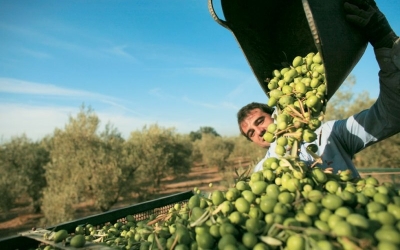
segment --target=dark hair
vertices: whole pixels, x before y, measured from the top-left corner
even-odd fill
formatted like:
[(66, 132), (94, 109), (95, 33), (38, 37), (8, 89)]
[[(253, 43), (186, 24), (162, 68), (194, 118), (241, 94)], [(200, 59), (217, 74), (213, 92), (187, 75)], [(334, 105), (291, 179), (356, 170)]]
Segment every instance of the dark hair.
[(251, 140), (244, 132), (240, 126), (242, 122), (250, 113), (252, 111), (255, 109), (259, 109), (266, 113), (267, 113), (270, 115), (272, 115), (274, 111), (274, 108), (271, 107), (266, 104), (262, 103), (253, 102), (246, 105), (239, 110), (237, 114), (237, 118), (239, 127), (241, 134), (247, 138), (249, 140)]

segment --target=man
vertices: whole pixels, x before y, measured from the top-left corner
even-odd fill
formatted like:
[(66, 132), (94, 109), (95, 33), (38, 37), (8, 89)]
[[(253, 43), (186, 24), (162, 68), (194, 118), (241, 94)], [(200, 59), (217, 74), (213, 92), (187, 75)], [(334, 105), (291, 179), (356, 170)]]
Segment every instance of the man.
[[(384, 15), (380, 11), (373, 0), (346, 0), (344, 6), (347, 21), (359, 29), (365, 35), (369, 42), (373, 46), (375, 55), (380, 68), (379, 76), (380, 86), (380, 93), (377, 100), (370, 108), (343, 120), (325, 122), (316, 132), (318, 136), (314, 143), (318, 145), (317, 155), (321, 156), (323, 161), (322, 168), (332, 167), (335, 172), (349, 169), (355, 177), (359, 175), (352, 161), (354, 155), (365, 148), (373, 144), (400, 132), (400, 39), (393, 31)], [(250, 103), (238, 111), (238, 123), (242, 134), (253, 142), (262, 147), (269, 148), (264, 159), (257, 164), (254, 171), (262, 170), (262, 164), (268, 157), (277, 157), (275, 150), (276, 143), (269, 143), (263, 140), (263, 136), (269, 124), (274, 123), (273, 114), (274, 110), (265, 104), (257, 103)], [(311, 164), (315, 161), (306, 149), (308, 143), (301, 144), (299, 158)]]

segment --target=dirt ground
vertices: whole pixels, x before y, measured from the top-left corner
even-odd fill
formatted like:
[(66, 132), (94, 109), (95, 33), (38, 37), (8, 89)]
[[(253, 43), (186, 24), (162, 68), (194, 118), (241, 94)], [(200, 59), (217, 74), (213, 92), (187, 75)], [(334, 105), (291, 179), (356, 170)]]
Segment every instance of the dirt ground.
[[(212, 190), (227, 188), (236, 176), (234, 168), (224, 171), (219, 171), (218, 168), (209, 168), (202, 165), (197, 165), (192, 168), (188, 176), (179, 179), (171, 178), (165, 178), (162, 182), (162, 188), (158, 195), (152, 198), (152, 199), (187, 191), (192, 190), (196, 187), (205, 192), (210, 191), (209, 183), (213, 183)], [(40, 225), (40, 221), (44, 216), (41, 214), (33, 214), (30, 210), (30, 204), (25, 202), (21, 202), (12, 210), (6, 213), (0, 213), (0, 238), (14, 235), (31, 229)], [(90, 206), (87, 204), (80, 204), (77, 214), (77, 218), (81, 218), (98, 213), (90, 210)], [(139, 203), (134, 197), (130, 199), (126, 199), (115, 204), (111, 209), (119, 208)], [(242, 161), (240, 166), (245, 166)]]

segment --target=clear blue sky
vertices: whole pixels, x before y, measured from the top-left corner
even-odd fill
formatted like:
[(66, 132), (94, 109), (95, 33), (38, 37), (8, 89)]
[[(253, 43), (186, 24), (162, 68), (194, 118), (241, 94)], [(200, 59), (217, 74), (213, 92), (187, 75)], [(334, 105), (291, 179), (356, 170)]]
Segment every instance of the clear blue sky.
[[(91, 106), (104, 124), (110, 121), (126, 138), (130, 132), (155, 123), (163, 127), (175, 127), (180, 134), (198, 130), (202, 126), (210, 126), (223, 136), (238, 135), (236, 112), (242, 106), (253, 101), (266, 102), (267, 98), (261, 89), (236, 41), (230, 32), (216, 23), (209, 14), (206, 0), (133, 0), (129, 1), (113, 0), (66, 0), (62, 1), (0, 0), (0, 135), (5, 139), (25, 133), (28, 137), (35, 140), (53, 132), (56, 127), (63, 128), (69, 116), (77, 113), (81, 105)], [(357, 84), (355, 91), (367, 90), (375, 98), (378, 92), (378, 68), (370, 46), (367, 51), (352, 73), (356, 76)], [(400, 4), (398, 0), (377, 0), (377, 4), (386, 15), (395, 31), (400, 34)], [(215, 0), (218, 14), (223, 19), (219, 6), (219, 0)]]

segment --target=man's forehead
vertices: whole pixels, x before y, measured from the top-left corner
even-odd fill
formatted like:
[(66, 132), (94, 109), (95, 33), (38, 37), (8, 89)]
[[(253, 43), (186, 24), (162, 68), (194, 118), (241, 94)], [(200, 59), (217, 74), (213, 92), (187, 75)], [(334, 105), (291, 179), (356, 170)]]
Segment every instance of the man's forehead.
[(245, 120), (248, 119), (255, 118), (253, 117), (257, 115), (257, 116), (261, 114), (262, 112), (261, 110), (257, 108), (258, 109), (255, 109), (249, 112), (245, 119)]

